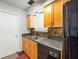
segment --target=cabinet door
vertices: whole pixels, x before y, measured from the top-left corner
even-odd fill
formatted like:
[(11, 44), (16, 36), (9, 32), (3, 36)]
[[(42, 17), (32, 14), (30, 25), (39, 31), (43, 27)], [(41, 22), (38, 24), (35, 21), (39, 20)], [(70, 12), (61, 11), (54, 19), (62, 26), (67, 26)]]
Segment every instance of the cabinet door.
[(28, 15), (26, 21), (27, 19), (26, 24), (27, 28), (30, 28), (31, 26), (31, 17), (32, 16)]
[(36, 42), (31, 41), (31, 59), (38, 59), (38, 47)]
[(63, 26), (62, 21), (63, 21), (62, 18), (62, 13), (63, 15), (62, 11), (63, 13), (62, 6), (62, 1), (59, 1), (55, 2), (53, 7), (54, 9), (54, 27), (62, 27)]
[(22, 50), (25, 51), (25, 41), (26, 41), (24, 37), (22, 40)]
[(51, 6), (53, 5), (49, 5), (45, 7), (44, 10), (44, 27), (50, 27), (51, 25), (51, 18), (54, 16), (51, 16), (51, 11), (52, 7)]
[(22, 48), (25, 53), (30, 57), (31, 55), (31, 41), (29, 39), (23, 38), (22, 43), (23, 48), (22, 46)]
[(26, 50), (25, 52), (30, 58), (31, 54), (31, 41), (28, 39), (26, 39), (25, 44), (26, 42), (25, 46), (26, 44), (25, 48)]

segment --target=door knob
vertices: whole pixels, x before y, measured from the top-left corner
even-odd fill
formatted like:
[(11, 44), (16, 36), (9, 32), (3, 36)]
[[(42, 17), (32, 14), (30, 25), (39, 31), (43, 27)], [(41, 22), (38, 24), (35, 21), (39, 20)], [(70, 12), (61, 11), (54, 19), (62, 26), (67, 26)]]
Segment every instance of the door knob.
[(15, 36), (18, 37), (18, 35)]

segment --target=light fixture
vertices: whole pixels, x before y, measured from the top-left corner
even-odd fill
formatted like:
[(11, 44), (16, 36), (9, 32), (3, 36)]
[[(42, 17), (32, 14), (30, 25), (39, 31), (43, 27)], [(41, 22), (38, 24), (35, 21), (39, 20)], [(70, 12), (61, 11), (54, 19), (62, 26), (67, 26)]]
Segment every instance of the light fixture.
[(32, 0), (31, 0), (27, 3), (30, 5), (31, 5), (36, 1)]

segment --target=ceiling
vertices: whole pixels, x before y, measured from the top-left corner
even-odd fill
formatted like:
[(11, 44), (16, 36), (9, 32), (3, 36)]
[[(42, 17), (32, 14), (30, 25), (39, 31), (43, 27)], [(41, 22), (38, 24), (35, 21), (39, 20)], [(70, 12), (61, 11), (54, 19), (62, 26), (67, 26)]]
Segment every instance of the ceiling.
[[(26, 9), (31, 6), (28, 4), (28, 1), (30, 0), (0, 0), (14, 6), (22, 9)], [(38, 2), (38, 0), (33, 0), (36, 2), (34, 4)], [(40, 1), (41, 1), (42, 0), (40, 0)]]

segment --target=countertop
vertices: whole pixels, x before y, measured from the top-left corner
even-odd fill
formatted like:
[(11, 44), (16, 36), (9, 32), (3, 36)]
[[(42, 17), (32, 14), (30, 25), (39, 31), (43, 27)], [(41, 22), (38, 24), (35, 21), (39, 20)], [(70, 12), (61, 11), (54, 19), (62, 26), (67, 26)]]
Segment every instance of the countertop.
[(60, 51), (62, 51), (63, 47), (63, 40), (59, 41), (61, 40), (50, 39), (46, 37), (39, 37), (39, 39), (35, 39), (31, 38), (34, 36), (32, 35), (23, 35), (23, 38), (27, 38), (31, 40), (44, 45), (57, 50)]

